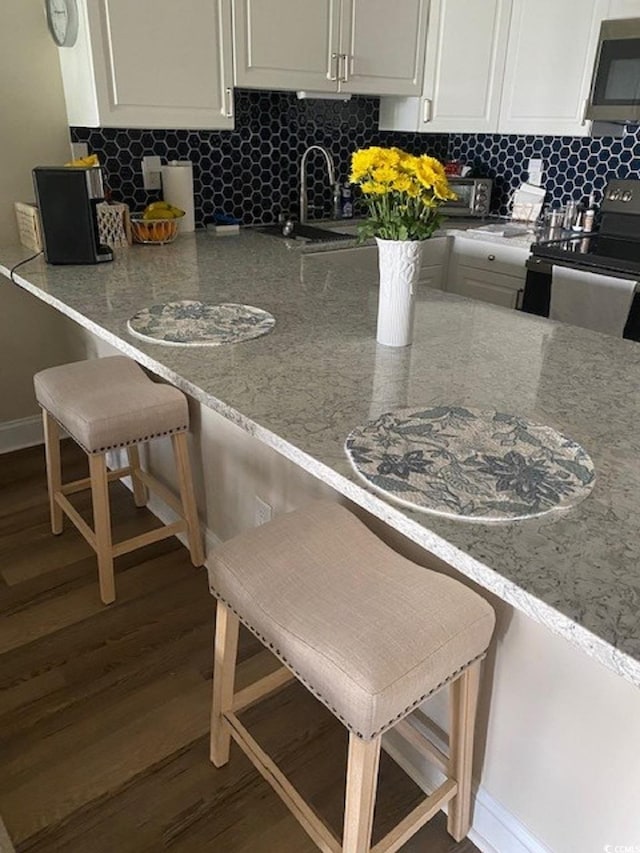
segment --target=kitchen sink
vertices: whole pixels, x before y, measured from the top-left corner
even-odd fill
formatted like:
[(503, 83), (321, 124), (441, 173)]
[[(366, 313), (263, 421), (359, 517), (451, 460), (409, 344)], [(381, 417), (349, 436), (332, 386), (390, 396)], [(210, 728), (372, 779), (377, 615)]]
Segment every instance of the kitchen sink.
[(296, 240), (307, 243), (334, 242), (344, 240), (353, 240), (356, 235), (356, 227), (350, 224), (343, 227), (333, 226), (322, 227), (294, 222), (293, 230), (289, 235), (284, 235), (282, 231), (282, 224), (263, 226), (257, 229), (261, 233), (267, 234), (285, 239)]

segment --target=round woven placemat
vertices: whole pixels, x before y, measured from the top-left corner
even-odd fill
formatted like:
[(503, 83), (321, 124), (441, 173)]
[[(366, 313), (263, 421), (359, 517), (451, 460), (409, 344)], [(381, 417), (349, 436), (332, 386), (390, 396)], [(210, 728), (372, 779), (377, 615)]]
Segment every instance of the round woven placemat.
[(514, 414), (443, 405), (400, 409), (386, 413), (351, 432), (346, 440), (345, 449), (353, 467), (373, 488), (400, 503), (428, 513), (472, 521), (494, 522), (524, 519), (571, 507), (585, 498), (596, 483), (593, 461), (580, 445), (550, 427), (532, 423)]
[(275, 325), (275, 318), (268, 312), (252, 306), (233, 303), (207, 304), (197, 301), (183, 300), (151, 306), (136, 313), (127, 323), (128, 330), (137, 337), (155, 343), (176, 346), (213, 346), (249, 340), (269, 333)]

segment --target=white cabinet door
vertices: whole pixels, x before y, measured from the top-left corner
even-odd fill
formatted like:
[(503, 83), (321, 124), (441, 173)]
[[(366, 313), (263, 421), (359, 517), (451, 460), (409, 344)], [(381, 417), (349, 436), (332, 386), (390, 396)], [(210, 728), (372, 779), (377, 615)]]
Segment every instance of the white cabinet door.
[(609, 9), (607, 0), (514, 0), (507, 54), (499, 127), (500, 132), (518, 134), (584, 135), (589, 133), (589, 124), (584, 119), (585, 103), (589, 90), (600, 24)]
[(422, 114), (422, 129), (439, 132), (494, 132), (497, 128), (512, 0), (476, 0), (472, 4), (465, 0), (434, 0), (429, 21)]
[(516, 308), (518, 304), (523, 285), (517, 278), (461, 265), (457, 265), (455, 278), (449, 281), (448, 291), (467, 297), (509, 308)]
[(433, 132), (495, 132), (497, 128), (512, 0), (442, 0), (431, 0), (428, 20), (424, 79), (421, 98), (382, 98), (380, 110), (380, 125), (382, 129)]
[(235, 83), (239, 86), (273, 89), (306, 89), (318, 91), (336, 91), (340, 25), (340, 0), (233, 0), (233, 10)]
[(179, 6), (169, 0), (84, 0), (80, 4), (80, 32), (76, 46), (59, 50), (70, 124), (135, 128), (233, 128), (233, 105), (231, 43), (231, 0), (182, 0)]
[(518, 307), (524, 287), (526, 275), (526, 261), (529, 254), (527, 249), (498, 243), (472, 239), (456, 236), (453, 241), (446, 287), (447, 291), (468, 297), (512, 308)]
[(609, 0), (609, 6), (606, 15), (606, 19), (613, 19), (636, 18), (640, 17), (640, 0)]
[(422, 87), (428, 0), (403, 0), (390, 6), (388, 0), (342, 0), (342, 20), (341, 53), (347, 57), (342, 65), (340, 91), (364, 94), (419, 95)]

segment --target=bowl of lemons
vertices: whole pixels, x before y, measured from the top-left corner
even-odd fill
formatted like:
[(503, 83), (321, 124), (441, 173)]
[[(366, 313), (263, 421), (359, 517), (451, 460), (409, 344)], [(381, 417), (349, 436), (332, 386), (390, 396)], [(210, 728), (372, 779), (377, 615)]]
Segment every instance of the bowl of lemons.
[(148, 205), (140, 215), (131, 217), (132, 238), (136, 243), (161, 245), (172, 242), (177, 237), (179, 220), (185, 215), (184, 211), (164, 201), (156, 201)]

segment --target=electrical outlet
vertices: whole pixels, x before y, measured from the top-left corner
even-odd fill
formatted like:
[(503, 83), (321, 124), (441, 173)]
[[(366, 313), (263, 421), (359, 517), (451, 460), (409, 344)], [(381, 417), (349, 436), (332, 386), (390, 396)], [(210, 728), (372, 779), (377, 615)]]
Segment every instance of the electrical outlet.
[(528, 177), (530, 183), (537, 186), (541, 186), (542, 182), (544, 164), (542, 158), (531, 158), (528, 163)]
[(79, 142), (73, 143), (72, 141), (71, 146), (71, 159), (73, 160), (80, 159), (84, 157), (88, 156), (88, 144), (85, 142)]
[(162, 189), (161, 176), (161, 160), (160, 156), (148, 155), (142, 158), (143, 189), (147, 190)]
[(254, 514), (254, 519), (255, 527), (266, 523), (272, 519), (272, 506), (256, 495), (255, 497)]

